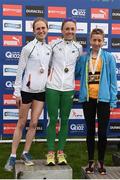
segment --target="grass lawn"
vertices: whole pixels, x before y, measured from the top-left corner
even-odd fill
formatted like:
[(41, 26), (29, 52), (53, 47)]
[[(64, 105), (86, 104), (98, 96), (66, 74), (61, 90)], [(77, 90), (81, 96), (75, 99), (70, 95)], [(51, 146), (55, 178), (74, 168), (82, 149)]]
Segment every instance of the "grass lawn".
[[(84, 142), (67, 142), (66, 144), (65, 151), (66, 155), (67, 153), (67, 159), (70, 166), (72, 167), (73, 171), (73, 178), (76, 179), (80, 179), (81, 177), (81, 168), (82, 166), (86, 166), (87, 162), (87, 156), (86, 143)], [(7, 160), (11, 150), (11, 143), (9, 144), (0, 144), (0, 179), (10, 179), (14, 178), (14, 174), (10, 172), (5, 172), (4, 170), (4, 166)], [(46, 143), (33, 142), (30, 153), (34, 159), (45, 159), (45, 156), (47, 152), (47, 147)], [(112, 164), (112, 154), (116, 152), (117, 150), (114, 148), (112, 148), (108, 147), (106, 152), (105, 165), (107, 166), (111, 166)], [(17, 159), (19, 159), (23, 149), (24, 143), (20, 143), (19, 148), (17, 154), (18, 154)], [(95, 159), (97, 159), (97, 154), (95, 151)]]

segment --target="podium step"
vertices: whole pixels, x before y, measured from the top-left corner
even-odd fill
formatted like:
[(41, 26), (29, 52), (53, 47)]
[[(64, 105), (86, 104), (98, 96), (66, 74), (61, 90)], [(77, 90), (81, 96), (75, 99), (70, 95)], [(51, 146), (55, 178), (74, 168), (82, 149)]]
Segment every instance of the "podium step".
[(61, 165), (50, 166), (46, 166), (45, 164), (45, 160), (34, 160), (32, 161), (36, 164), (33, 166), (28, 166), (24, 165), (23, 161), (22, 160), (18, 160), (16, 161), (15, 170), (15, 178), (18, 179), (72, 179), (72, 169), (69, 165), (65, 165), (59, 166)]
[(116, 166), (120, 166), (120, 152), (115, 152), (117, 153), (112, 154), (112, 160), (114, 165)]
[(85, 171), (85, 166), (84, 168), (83, 166), (81, 171), (82, 171), (81, 175), (82, 173), (82, 178), (85, 179), (120, 179), (120, 167), (110, 166), (112, 167), (106, 167), (107, 174), (105, 175), (100, 175), (97, 171), (93, 174), (86, 174)]

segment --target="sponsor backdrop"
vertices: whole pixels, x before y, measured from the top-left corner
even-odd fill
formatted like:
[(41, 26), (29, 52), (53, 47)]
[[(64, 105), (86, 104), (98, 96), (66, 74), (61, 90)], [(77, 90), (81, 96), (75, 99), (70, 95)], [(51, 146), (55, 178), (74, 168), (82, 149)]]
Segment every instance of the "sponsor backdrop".
[[(13, 133), (15, 129), (18, 118), (18, 110), (15, 105), (15, 100), (13, 95), (13, 86), (15, 79), (17, 68), (18, 61), (20, 56), (21, 48), (27, 43), (33, 39), (32, 28), (32, 24), (33, 20), (37, 17), (43, 17), (47, 19), (49, 23), (49, 32), (47, 38), (47, 42), (60, 37), (61, 33), (60, 29), (62, 20), (67, 17), (72, 17), (76, 19), (77, 23), (77, 41), (82, 44), (85, 52), (89, 47), (89, 35), (91, 30), (96, 27), (104, 29), (105, 35), (105, 39), (103, 48), (113, 53), (116, 59), (117, 66), (116, 70), (118, 82), (118, 99), (120, 95), (120, 10), (118, 5), (120, 4), (120, 0), (58, 0), (54, 1), (48, 0), (32, 0), (34, 1), (26, 0), (19, 1), (15, 0), (11, 1), (12, 0), (1, 0), (0, 3), (0, 53), (1, 57), (0, 64), (0, 118), (0, 134), (1, 140), (7, 137), (12, 137)], [(69, 131), (68, 133), (69, 137), (82, 137), (86, 135), (86, 128), (83, 113), (81, 106), (78, 101), (78, 91), (80, 84), (79, 80), (76, 80), (76, 84), (75, 89), (76, 90), (73, 107), (70, 114), (69, 121)], [(120, 137), (120, 105), (118, 100), (118, 105), (117, 108), (111, 111), (110, 121), (108, 131), (108, 137)], [(41, 116), (38, 124), (36, 138), (40, 137), (44, 138), (46, 134), (46, 128), (48, 120), (48, 116), (46, 106), (45, 107)], [(23, 134), (25, 134), (28, 128), (30, 117), (30, 111), (29, 113), (28, 120)], [(59, 125), (57, 122), (56, 129), (57, 133), (59, 129)], [(96, 134), (98, 128), (96, 120)]]

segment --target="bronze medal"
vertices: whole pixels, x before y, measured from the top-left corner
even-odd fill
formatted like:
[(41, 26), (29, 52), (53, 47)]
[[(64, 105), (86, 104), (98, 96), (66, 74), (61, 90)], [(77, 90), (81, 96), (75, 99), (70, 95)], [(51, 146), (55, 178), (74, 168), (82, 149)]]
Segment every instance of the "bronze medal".
[(66, 73), (70, 70), (67, 68), (65, 68), (64, 71)]

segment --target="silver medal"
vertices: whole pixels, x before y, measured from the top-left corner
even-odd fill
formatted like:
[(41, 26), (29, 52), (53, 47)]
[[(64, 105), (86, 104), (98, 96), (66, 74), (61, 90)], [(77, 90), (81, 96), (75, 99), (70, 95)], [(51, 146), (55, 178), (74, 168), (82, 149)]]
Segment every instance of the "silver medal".
[(40, 73), (44, 73), (44, 69), (42, 68), (40, 68)]

